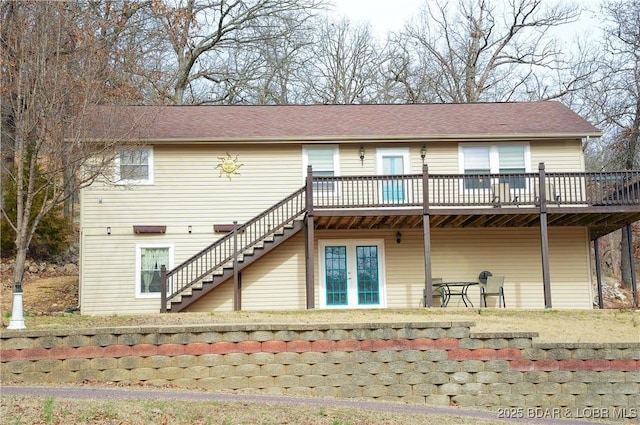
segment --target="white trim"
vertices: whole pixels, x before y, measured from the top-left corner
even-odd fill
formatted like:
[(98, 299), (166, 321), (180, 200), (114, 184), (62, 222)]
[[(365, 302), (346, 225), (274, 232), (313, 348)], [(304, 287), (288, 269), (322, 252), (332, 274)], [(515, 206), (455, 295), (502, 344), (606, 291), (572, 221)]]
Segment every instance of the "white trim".
[(500, 144), (478, 143), (458, 143), (458, 151), (459, 173), (464, 175), (464, 147), (480, 147), (489, 148), (490, 164), (490, 173), (495, 174), (499, 173), (499, 155), (498, 150), (499, 146), (524, 146), (524, 157), (525, 173), (531, 173), (531, 159), (530, 144), (527, 142), (515, 142), (509, 143), (505, 142)]
[(339, 176), (340, 174), (339, 145), (333, 144), (322, 144), (320, 145), (302, 145), (302, 179), (303, 185), (306, 181), (307, 173), (307, 168), (309, 164), (308, 155), (308, 150), (333, 149), (333, 158), (334, 176)]
[[(499, 161), (499, 146), (524, 146), (524, 161), (525, 173), (531, 173), (531, 163), (530, 144), (527, 142), (514, 142), (495, 144), (497, 143), (465, 143), (463, 142), (458, 144), (458, 156), (459, 174), (465, 175), (464, 160), (464, 147), (489, 148), (489, 160), (490, 174), (500, 174)], [(459, 181), (459, 192), (468, 195), (474, 194), (477, 195), (483, 193), (489, 193), (492, 189), (493, 184), (499, 182), (493, 179), (489, 188), (465, 188), (462, 180)], [(527, 193), (531, 190), (528, 180), (526, 182), (525, 192)], [(510, 191), (513, 192), (515, 189), (511, 187)]]
[(114, 161), (115, 171), (114, 169), (115, 184), (122, 185), (153, 185), (154, 181), (154, 151), (153, 147), (140, 147), (132, 150), (146, 150), (148, 153), (148, 175), (147, 179), (134, 180), (132, 179), (120, 179), (120, 153), (117, 154)]
[(383, 175), (383, 163), (382, 158), (385, 156), (403, 156), (403, 166), (404, 170), (403, 174), (410, 174), (410, 148), (376, 148), (376, 171), (377, 175)]
[(160, 292), (156, 293), (142, 293), (140, 289), (141, 287), (141, 249), (146, 248), (169, 248), (169, 264), (165, 266), (170, 270), (174, 267), (174, 243), (143, 243), (141, 244), (136, 244), (135, 278), (135, 298), (160, 298)]
[[(319, 258), (319, 292), (320, 308), (333, 309), (376, 308), (386, 308), (387, 304), (386, 293), (386, 280), (384, 243), (384, 239), (360, 239), (356, 240), (350, 239), (327, 239), (318, 241)], [(339, 305), (327, 305), (326, 299), (325, 246), (347, 246), (347, 265), (349, 273), (353, 276), (356, 276), (355, 250), (356, 246), (376, 245), (378, 249), (378, 268), (379, 290), (380, 304), (373, 304), (359, 305), (357, 302), (357, 283), (354, 279), (351, 284), (348, 284), (348, 304), (343, 306)]]

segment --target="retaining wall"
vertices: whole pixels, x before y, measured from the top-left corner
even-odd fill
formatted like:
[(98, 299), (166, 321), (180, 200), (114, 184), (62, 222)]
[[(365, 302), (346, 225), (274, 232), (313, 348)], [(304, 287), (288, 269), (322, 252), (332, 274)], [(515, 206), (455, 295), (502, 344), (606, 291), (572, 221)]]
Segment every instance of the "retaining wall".
[(60, 330), (44, 331), (4, 331), (0, 336), (0, 375), (3, 382), (33, 383), (128, 382), (223, 390), (251, 391), (279, 394), (366, 398), (443, 405), (475, 406), (495, 410), (501, 417), (526, 416), (637, 418), (640, 414), (640, 344), (534, 343), (535, 333), (471, 333), (472, 322), (431, 323), (319, 324), (279, 325), (264, 324)]

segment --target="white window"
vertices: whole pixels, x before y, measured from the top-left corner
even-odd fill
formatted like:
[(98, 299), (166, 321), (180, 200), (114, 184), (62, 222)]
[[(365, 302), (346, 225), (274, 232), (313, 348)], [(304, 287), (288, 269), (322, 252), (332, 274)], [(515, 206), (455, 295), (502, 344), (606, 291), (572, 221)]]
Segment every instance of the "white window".
[[(331, 177), (339, 175), (339, 164), (338, 147), (331, 145), (325, 145), (323, 146), (307, 146), (303, 147), (303, 180), (306, 178), (307, 168), (310, 164), (312, 167), (312, 172), (314, 177)], [(329, 183), (314, 182), (314, 190), (332, 191), (335, 186)]]
[(173, 245), (138, 245), (136, 248), (136, 297), (159, 297), (161, 288), (160, 274), (161, 266), (165, 265), (168, 271), (173, 268)]
[(140, 148), (138, 149), (129, 149), (121, 151), (117, 156), (115, 161), (116, 171), (115, 169), (116, 182), (120, 184), (153, 184), (153, 148)]
[[(460, 168), (461, 173), (471, 175), (477, 174), (482, 175), (502, 173), (503, 174), (518, 174), (530, 172), (530, 154), (529, 145), (525, 143), (517, 144), (498, 144), (492, 145), (470, 144), (461, 144), (459, 148)], [(465, 179), (465, 189), (486, 189), (490, 187), (491, 181), (490, 179), (480, 177), (476, 179)], [(515, 176), (508, 178), (502, 178), (500, 183), (509, 183), (511, 188), (525, 188), (526, 183), (524, 178)]]

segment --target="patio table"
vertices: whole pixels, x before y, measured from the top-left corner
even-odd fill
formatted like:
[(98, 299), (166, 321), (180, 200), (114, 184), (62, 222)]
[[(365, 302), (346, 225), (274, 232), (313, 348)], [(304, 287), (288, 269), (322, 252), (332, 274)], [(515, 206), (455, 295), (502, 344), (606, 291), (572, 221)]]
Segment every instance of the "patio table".
[(453, 282), (446, 282), (438, 283), (434, 284), (434, 287), (439, 287), (444, 288), (444, 299), (442, 303), (442, 307), (447, 307), (451, 296), (460, 296), (466, 307), (473, 307), (473, 304), (469, 297), (467, 293), (470, 286), (480, 285), (478, 281), (455, 281)]

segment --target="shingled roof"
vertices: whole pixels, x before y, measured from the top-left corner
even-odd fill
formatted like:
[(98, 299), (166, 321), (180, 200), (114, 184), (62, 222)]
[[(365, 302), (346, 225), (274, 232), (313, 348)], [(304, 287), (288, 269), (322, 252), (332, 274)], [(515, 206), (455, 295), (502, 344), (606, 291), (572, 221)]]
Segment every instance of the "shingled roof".
[(117, 138), (155, 142), (271, 141), (384, 140), (449, 140), (526, 139), (592, 137), (600, 136), (599, 130), (561, 103), (553, 101), (508, 103), (358, 105), (214, 106), (99, 106), (90, 110), (89, 131), (82, 135), (87, 139)]

